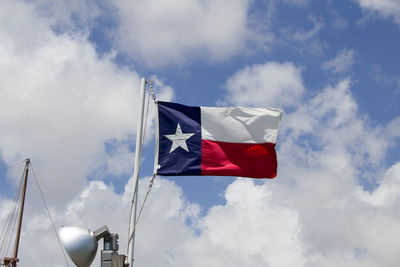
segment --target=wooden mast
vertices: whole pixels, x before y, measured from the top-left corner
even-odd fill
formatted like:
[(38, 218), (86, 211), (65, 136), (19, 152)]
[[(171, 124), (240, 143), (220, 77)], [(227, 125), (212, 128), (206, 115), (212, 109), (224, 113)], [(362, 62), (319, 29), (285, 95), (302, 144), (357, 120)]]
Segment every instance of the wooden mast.
[(19, 244), (21, 231), (23, 215), (25, 199), (27, 183), (30, 160), (29, 157), (26, 161), (25, 169), (24, 174), (24, 179), (23, 184), (21, 201), (19, 213), (17, 230), (16, 235), (13, 252), (13, 257), (9, 258), (8, 257), (4, 258), (4, 264), (5, 266), (9, 266), (16, 267), (19, 260), (17, 255), (18, 255)]

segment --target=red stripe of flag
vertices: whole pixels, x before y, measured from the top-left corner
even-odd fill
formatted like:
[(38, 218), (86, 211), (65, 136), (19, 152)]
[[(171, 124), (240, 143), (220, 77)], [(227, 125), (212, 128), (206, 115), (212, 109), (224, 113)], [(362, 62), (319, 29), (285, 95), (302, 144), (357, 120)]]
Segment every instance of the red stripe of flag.
[(275, 149), (275, 144), (271, 143), (256, 144), (246, 143), (232, 143), (206, 140), (202, 140), (201, 163), (201, 174), (204, 175), (227, 176), (236, 176), (260, 178), (273, 178), (276, 176), (277, 168), (277, 161)]

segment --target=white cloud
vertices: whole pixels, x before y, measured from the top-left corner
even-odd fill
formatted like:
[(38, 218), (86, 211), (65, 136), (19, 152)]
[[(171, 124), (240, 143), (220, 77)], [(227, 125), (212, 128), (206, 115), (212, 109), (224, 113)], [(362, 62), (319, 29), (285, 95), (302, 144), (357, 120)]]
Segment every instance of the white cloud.
[[(118, 0), (111, 3), (106, 2), (90, 1), (76, 3), (68, 0), (58, 1), (41, 0), (34, 3), (35, 7), (51, 21), (52, 26), (59, 32), (79, 32), (88, 34), (98, 26), (99, 21), (106, 21), (101, 29), (114, 49), (123, 56), (132, 59), (137, 63), (152, 68), (165, 67), (169, 65), (182, 65), (193, 59), (217, 62), (227, 60), (240, 53), (254, 53), (254, 50), (267, 49), (273, 39), (273, 35), (265, 18), (250, 13), (252, 1), (246, 0), (229, 1), (225, 0), (208, 0), (204, 1), (196, 0), (187, 1), (183, 0), (165, 1), (156, 0), (127, 2)], [(266, 9), (270, 12), (273, 4), (268, 4)]]
[[(143, 266), (158, 266), (169, 261), (169, 253), (178, 247), (193, 234), (190, 229), (184, 222), (188, 219), (196, 219), (200, 208), (195, 204), (187, 203), (183, 198), (181, 189), (172, 182), (158, 178), (154, 186), (137, 227), (136, 242), (136, 259)], [(52, 210), (53, 219), (58, 230), (61, 225), (72, 225), (94, 230), (106, 224), (111, 232), (120, 234), (120, 254), (126, 254), (129, 214), (133, 184), (131, 179), (125, 187), (125, 191), (121, 194), (115, 193), (113, 186), (107, 185), (100, 181), (92, 181), (73, 199), (65, 206), (65, 210)], [(24, 222), (19, 256), (20, 260), (19, 266), (43, 266), (47, 267), (60, 266), (65, 266), (65, 262), (50, 222), (46, 214), (39, 212), (32, 213), (28, 210)], [(141, 205), (149, 179), (141, 179), (138, 204)], [(0, 223), (3, 224), (6, 214), (0, 213)], [(99, 250), (94, 264), (98, 265), (100, 252)], [(3, 202), (4, 207), (8, 207), (9, 201)]]
[(236, 105), (249, 105), (263, 107), (282, 107), (293, 106), (299, 103), (300, 98), (304, 91), (303, 82), (301, 76), (301, 69), (290, 63), (268, 62), (262, 65), (254, 65), (240, 70), (235, 74), (229, 78), (225, 85), (227, 93), (225, 101), (229, 101)]
[(385, 18), (390, 17), (394, 19), (397, 24), (400, 24), (400, 1), (398, 0), (357, 0), (362, 9), (373, 14), (377, 14), (377, 15)]
[(300, 43), (300, 45), (298, 48), (300, 52), (313, 55), (318, 55), (322, 53), (326, 48), (327, 44), (319, 40), (318, 36), (321, 30), (325, 27), (325, 23), (321, 18), (317, 18), (313, 16), (309, 16), (308, 19), (313, 25), (311, 29), (302, 29), (296, 26), (290, 26), (282, 29), (281, 32), (283, 38), (290, 42)]
[(320, 31), (325, 25), (321, 19), (318, 19), (310, 15), (309, 19), (313, 24), (312, 28), (308, 30), (298, 29), (293, 27), (285, 28), (282, 31), (283, 34), (287, 39), (296, 41), (300, 42), (304, 42), (308, 40), (317, 36)]
[(354, 50), (350, 49), (346, 49), (339, 51), (334, 59), (324, 62), (322, 66), (322, 69), (326, 71), (330, 71), (337, 74), (338, 73), (344, 73), (349, 71), (354, 63), (356, 54)]
[[(45, 179), (44, 183), (52, 201), (64, 201), (85, 184), (86, 177), (97, 164), (105, 166), (105, 174), (109, 170), (117, 171), (117, 175), (130, 169), (125, 166), (132, 166), (133, 157), (128, 149), (128, 141), (133, 139), (136, 127), (138, 94), (140, 82), (138, 74), (125, 68), (118, 67), (113, 61), (114, 54), (109, 54), (102, 57), (98, 56), (93, 46), (86, 40), (86, 36), (67, 34), (56, 35), (52, 30), (50, 21), (39, 16), (31, 4), (23, 4), (17, 1), (2, 1), (0, 11), (1, 28), (0, 41), (0, 88), (0, 105), (3, 111), (0, 115), (0, 148), (2, 159), (9, 164), (31, 156), (38, 173)], [(123, 152), (117, 161), (109, 156), (104, 142), (115, 142), (116, 149)], [(172, 94), (172, 89), (159, 83), (160, 96), (170, 100)]]
[(387, 125), (386, 133), (389, 138), (396, 138), (400, 137), (400, 117), (398, 117), (394, 119)]
[[(250, 179), (239, 179), (227, 187), (225, 194), (226, 204), (214, 207), (203, 217), (198, 216), (199, 207), (183, 198), (181, 189), (172, 182), (158, 178), (146, 204), (143, 215), (137, 229), (136, 244), (136, 264), (143, 266), (237, 266), (269, 266), (273, 267), (290, 266), (378, 266), (382, 263), (386, 266), (397, 266), (397, 252), (400, 246), (391, 242), (393, 234), (400, 231), (398, 206), (400, 193), (392, 183), (400, 178), (397, 164), (387, 172), (381, 186), (374, 193), (368, 193), (357, 186), (351, 174), (344, 174), (349, 181), (339, 178), (328, 169), (324, 170), (308, 169), (306, 173), (302, 173), (294, 167), (290, 171), (291, 177), (285, 176), (257, 185)], [(127, 224), (131, 190), (131, 183), (127, 184), (125, 192), (121, 195), (116, 194), (110, 186), (93, 181), (74, 200), (69, 203), (65, 213), (60, 211), (56, 213), (56, 225), (68, 223), (94, 229), (106, 223), (112, 232), (120, 233), (121, 253), (125, 253)], [(21, 259), (30, 259), (29, 266), (62, 266), (64, 262), (60, 251), (50, 231), (50, 224), (45, 222), (42, 215), (38, 214), (35, 218), (28, 221), (26, 227), (31, 233), (25, 232), (22, 246), (33, 248), (21, 250)], [(149, 179), (142, 179), (140, 195), (142, 199)], [(288, 186), (288, 179), (297, 181), (297, 185)], [(320, 192), (323, 187), (331, 192), (325, 196), (326, 191)], [(43, 263), (43, 253), (47, 254), (47, 261)], [(25, 266), (26, 262), (21, 261), (21, 266)], [(189, 219), (193, 224), (187, 225)]]
[(400, 181), (400, 163), (398, 163), (393, 166), (386, 172), (378, 189), (371, 193), (366, 192), (362, 192), (363, 200), (372, 205), (376, 207), (390, 207), (399, 205), (400, 195), (400, 191), (398, 190)]
[[(371, 126), (367, 118), (359, 113), (357, 103), (351, 93), (351, 80), (345, 79), (334, 85), (327, 86), (311, 96), (306, 96), (300, 68), (291, 63), (268, 62), (242, 69), (227, 80), (225, 102), (239, 105), (276, 106), (287, 108), (278, 140), (279, 173), (277, 179), (261, 182), (248, 179), (236, 179), (224, 192), (225, 204), (212, 207), (204, 217), (199, 215), (199, 206), (186, 200), (180, 188), (170, 181), (158, 178), (138, 226), (136, 248), (136, 261), (142, 266), (269, 266), (273, 267), (292, 266), (397, 266), (400, 244), (392, 241), (400, 232), (399, 192), (400, 166), (396, 163), (385, 171), (384, 159), (390, 143), (398, 138), (399, 119), (395, 118), (387, 125)], [(120, 172), (126, 168), (127, 155), (120, 159), (109, 155), (104, 147), (104, 142), (115, 142), (117, 154), (130, 155), (123, 141), (132, 138), (135, 125), (135, 105), (131, 101), (137, 97), (138, 74), (127, 69), (121, 69), (113, 63), (113, 54), (100, 58), (84, 35), (54, 35), (48, 20), (40, 18), (31, 6), (12, 1), (1, 1), (0, 25), (9, 25), (0, 29), (0, 88), (0, 105), (5, 112), (0, 112), (0, 131), (0, 147), (2, 157), (8, 164), (23, 155), (34, 155), (34, 164), (40, 177), (49, 177), (41, 183), (47, 187), (46, 192), (53, 192), (50, 203), (56, 225), (73, 224), (94, 229), (104, 224), (121, 236), (121, 253), (125, 253), (128, 217), (132, 186), (130, 180), (122, 194), (117, 194), (112, 186), (99, 181), (86, 182), (85, 178), (97, 161), (104, 162), (110, 170)], [(27, 201), (35, 207), (27, 212), (21, 246), (21, 266), (64, 266), (62, 255), (51, 233), (51, 227), (39, 210), (36, 198)], [(371, 192), (364, 190), (361, 181), (372, 174), (379, 185)], [(163, 93), (160, 98), (170, 99), (173, 91), (154, 77)], [(5, 218), (5, 208), (11, 201), (1, 198), (0, 226)], [(141, 183), (141, 199), (148, 180), (144, 178)], [(178, 51), (193, 51), (193, 45)], [(72, 200), (67, 196), (79, 192)]]
[[(301, 247), (295, 255), (299, 255), (301, 263), (292, 262), (292, 266), (396, 266), (398, 260), (396, 251), (399, 246), (393, 246), (390, 231), (385, 229), (400, 230), (398, 207), (398, 199), (399, 193), (395, 185), (399, 177), (398, 163), (388, 170), (377, 189), (370, 193), (362, 188), (363, 180), (371, 175), (379, 174), (390, 144), (396, 137), (391, 134), (397, 126), (397, 118), (386, 127), (372, 128), (366, 118), (359, 115), (356, 102), (350, 92), (351, 81), (346, 79), (333, 86), (329, 86), (309, 100), (302, 99), (302, 104), (297, 105), (297, 110), (284, 115), (278, 140), (279, 149), (278, 156), (280, 165), (277, 179), (265, 182), (263, 191), (265, 199), (262, 205), (270, 205), (291, 211), (299, 217), (297, 227), (299, 239), (295, 241), (286, 237), (291, 244)], [(236, 103), (235, 97), (251, 93), (253, 89), (249, 88), (231, 96), (231, 102)], [(259, 98), (255, 97), (246, 104), (253, 105), (258, 104)], [(285, 225), (290, 220), (286, 219), (276, 223)], [(259, 210), (249, 210), (250, 214), (258, 214)], [(376, 183), (381, 180), (379, 176), (373, 178)], [(251, 199), (257, 199), (258, 195), (253, 193)], [(383, 208), (375, 203), (386, 203)], [(269, 259), (270, 266), (282, 266), (275, 263), (273, 265)], [(248, 80), (258, 77), (249, 75)], [(222, 208), (228, 208), (228, 204)]]
[[(366, 121), (358, 116), (358, 107), (350, 91), (351, 82), (347, 79), (340, 81), (334, 88), (330, 86), (326, 88), (319, 94), (313, 98), (306, 104), (301, 106), (297, 111), (286, 116), (287, 124), (293, 132), (293, 136), (297, 137), (310, 135), (312, 143), (321, 149), (325, 149), (324, 154), (327, 158), (327, 162), (322, 162), (324, 166), (328, 166), (332, 164), (332, 170), (339, 171), (339, 170), (350, 171), (357, 166), (360, 167), (365, 164), (374, 164), (382, 160), (388, 146), (388, 140), (384, 138), (379, 138), (382, 134), (382, 129), (378, 127), (374, 129), (370, 127)], [(314, 160), (314, 164), (324, 159), (324, 156)], [(352, 162), (346, 161), (352, 157)], [(285, 122), (282, 127), (286, 128)]]
[[(199, 207), (185, 199), (181, 189), (172, 182), (158, 178), (150, 195), (137, 229), (136, 250), (136, 264), (143, 266), (269, 266), (273, 267), (292, 266), (352, 266), (397, 266), (399, 245), (393, 241), (393, 236), (400, 232), (400, 192), (397, 185), (400, 179), (399, 162), (388, 169), (376, 189), (370, 192), (364, 190), (359, 179), (368, 174), (368, 169), (380, 170), (390, 138), (381, 138), (386, 127), (372, 128), (364, 117), (359, 115), (356, 103), (350, 91), (351, 81), (346, 79), (333, 86), (328, 86), (313, 97), (296, 104), (294, 110), (284, 116), (278, 144), (279, 171), (277, 179), (261, 182), (240, 177), (227, 187), (224, 193), (225, 204), (212, 207), (205, 216), (199, 216)], [(121, 248), (120, 253), (125, 253), (127, 224), (132, 187), (132, 180), (127, 184), (122, 194), (116, 194), (113, 187), (94, 180), (84, 188), (79, 195), (66, 205), (65, 211), (59, 210), (55, 212), (56, 225), (73, 224), (94, 229), (104, 224), (108, 225), (111, 231), (120, 234)], [(50, 224), (44, 224), (38, 215), (26, 223), (32, 234), (25, 233), (25, 246), (37, 245), (31, 250), (22, 250), (21, 259), (32, 259), (29, 266), (45, 266), (40, 259), (44, 248), (47, 254), (50, 250), (47, 266), (56, 266), (64, 261), (54, 241), (48, 240)], [(140, 185), (140, 205), (149, 179), (142, 179)], [(388, 128), (397, 127), (395, 120)], [(253, 104), (258, 104), (255, 97)]]
[[(213, 248), (223, 251), (223, 255), (214, 266), (228, 264), (232, 266), (293, 266), (294, 262), (298, 266), (302, 266), (304, 263), (303, 253), (304, 249), (301, 243), (301, 223), (297, 211), (287, 208), (273, 201), (274, 195), (273, 191), (264, 184), (263, 186), (256, 186), (252, 180), (237, 180), (226, 189), (225, 197), (227, 202), (226, 205), (213, 207), (209, 213), (204, 219), (201, 224), (205, 229), (201, 235), (200, 240), (209, 242)], [(208, 258), (206, 254), (199, 258)], [(203, 266), (208, 262), (205, 259)]]
[(183, 0), (167, 1), (153, 0), (149, 1), (138, 1), (132, 2), (120, 1), (116, 2), (120, 18), (120, 25), (115, 40), (116, 46), (133, 58), (150, 66), (164, 66), (168, 64), (181, 64), (194, 57), (211, 59), (213, 61), (225, 60), (245, 49), (248, 43), (264, 45), (265, 41), (261, 39), (267, 34), (257, 35), (250, 29), (248, 13), (250, 1), (246, 0), (231, 1), (221, 0), (215, 1), (211, 0), (203, 1), (196, 0), (188, 1)]

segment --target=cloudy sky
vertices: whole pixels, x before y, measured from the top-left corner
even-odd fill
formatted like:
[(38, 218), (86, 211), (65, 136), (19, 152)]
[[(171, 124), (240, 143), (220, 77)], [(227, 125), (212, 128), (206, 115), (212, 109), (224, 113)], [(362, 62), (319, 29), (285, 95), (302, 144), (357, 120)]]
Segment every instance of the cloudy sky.
[[(149, 267), (162, 266), (302, 267), (339, 266), (397, 266), (400, 259), (400, 94), (400, 0), (169, 0), (104, 1), (40, 0), (1, 0), (0, 8), (0, 225), (2, 229), (23, 170), (23, 160), (29, 156), (56, 226), (75, 225), (95, 230), (104, 224), (120, 235), (121, 253), (126, 254), (126, 248), (132, 184), (140, 78), (152, 79), (158, 99), (190, 105), (215, 106), (232, 105), (281, 108), (284, 112), (277, 143), (278, 175), (273, 181), (230, 177), (157, 177), (137, 229), (135, 266)], [(58, 245), (31, 171), (20, 251), (21, 266), (68, 266)], [(152, 170), (154, 154), (154, 106), (150, 104), (140, 176), (140, 202), (144, 195)]]

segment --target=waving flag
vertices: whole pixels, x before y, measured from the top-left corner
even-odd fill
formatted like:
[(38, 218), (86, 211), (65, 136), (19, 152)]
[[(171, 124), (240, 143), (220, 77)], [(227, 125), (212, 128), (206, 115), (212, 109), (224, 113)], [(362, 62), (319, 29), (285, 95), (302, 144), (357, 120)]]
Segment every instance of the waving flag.
[(282, 111), (278, 109), (239, 107), (194, 107), (168, 102), (158, 102), (158, 162), (157, 174), (169, 176), (184, 175), (237, 176), (259, 178), (272, 178), (276, 176), (277, 168), (277, 161), (275, 147)]

